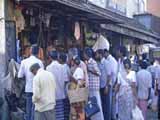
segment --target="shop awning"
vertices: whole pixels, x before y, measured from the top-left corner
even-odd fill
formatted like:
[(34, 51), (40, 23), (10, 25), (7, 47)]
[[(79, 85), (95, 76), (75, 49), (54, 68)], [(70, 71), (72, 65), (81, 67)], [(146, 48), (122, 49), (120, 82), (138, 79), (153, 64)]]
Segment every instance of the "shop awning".
[(143, 31), (145, 30), (140, 29), (130, 26), (122, 24), (115, 25), (113, 24), (108, 24), (106, 25), (102, 25), (102, 27), (104, 30), (111, 31), (124, 35), (131, 37), (136, 38), (140, 40), (142, 40), (148, 42), (157, 44), (160, 40), (160, 36), (157, 35), (148, 31)]
[(113, 23), (122, 23), (122, 21), (121, 20), (114, 17), (112, 17), (112, 15), (107, 14), (108, 12), (104, 9), (94, 5), (90, 4), (86, 3), (88, 2), (83, 2), (86, 0), (18, 0), (16, 1), (20, 1), (21, 4), (25, 5), (34, 6), (38, 6), (44, 9), (47, 9), (51, 11), (51, 12), (55, 11), (59, 11), (57, 10), (64, 12), (65, 16), (66, 15), (70, 14), (75, 16), (76, 17), (81, 17), (79, 18), (90, 20), (91, 22), (106, 23), (104, 24)]

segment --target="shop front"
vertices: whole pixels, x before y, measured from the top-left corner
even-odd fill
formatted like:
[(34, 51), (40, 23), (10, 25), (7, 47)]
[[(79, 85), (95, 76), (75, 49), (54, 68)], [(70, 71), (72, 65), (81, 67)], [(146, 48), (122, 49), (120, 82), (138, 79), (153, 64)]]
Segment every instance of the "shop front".
[[(11, 37), (15, 39), (15, 43), (8, 40), (8, 48), (10, 48), (8, 52), (9, 56), (8, 60), (9, 59), (14, 58), (18, 61), (29, 56), (29, 46), (34, 45), (32, 44), (37, 44), (41, 47), (40, 58), (45, 61), (47, 59), (47, 55), (48, 51), (55, 49), (59, 51), (67, 52), (69, 48), (74, 47), (78, 47), (76, 48), (82, 49), (86, 46), (91, 46), (96, 42), (92, 39), (93, 33), (101, 31), (100, 24), (114, 23), (114, 24), (118, 23), (118, 20), (106, 15), (101, 14), (104, 12), (96, 12), (96, 10), (91, 7), (86, 7), (87, 3), (83, 1), (78, 1), (74, 2), (68, 1), (68, 3), (63, 1), (32, 1), (22, 0), (19, 2), (11, 0), (8, 0), (7, 5), (8, 3), (7, 10), (7, 18), (11, 22), (7, 24), (12, 24), (12, 31), (15, 28), (16, 33), (14, 35), (14, 30), (13, 33)], [(12, 51), (16, 51), (15, 56), (9, 54), (14, 52)], [(13, 43), (16, 44), (16, 50), (14, 46)], [(13, 47), (9, 47), (12, 43)]]

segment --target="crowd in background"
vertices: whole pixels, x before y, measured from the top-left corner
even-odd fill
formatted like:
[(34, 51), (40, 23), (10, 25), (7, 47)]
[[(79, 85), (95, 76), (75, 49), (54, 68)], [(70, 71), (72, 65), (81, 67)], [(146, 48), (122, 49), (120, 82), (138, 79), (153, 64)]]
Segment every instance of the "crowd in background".
[[(160, 97), (160, 65), (158, 60), (156, 60), (151, 64), (149, 64), (149, 60), (143, 58), (139, 63), (138, 71), (133, 70), (131, 61), (127, 55), (127, 49), (123, 46), (118, 47), (115, 51), (116, 51), (116, 58), (111, 55), (109, 49), (99, 49), (95, 51), (88, 47), (84, 49), (80, 54), (76, 48), (70, 48), (67, 53), (57, 51), (53, 50), (48, 53), (48, 58), (49, 64), (45, 67), (42, 61), (37, 57), (39, 49), (39, 47), (34, 44), (31, 48), (31, 56), (23, 60), (22, 60), (19, 72), (17, 77), (21, 78), (25, 76), (26, 80), (25, 93), (26, 91), (26, 111), (25, 120), (88, 120), (86, 119), (95, 120), (132, 120), (133, 116), (133, 110), (138, 106), (142, 112), (144, 120), (147, 120), (146, 116), (148, 104), (148, 100), (150, 99), (152, 91), (155, 95)], [(95, 96), (100, 110), (95, 114), (89, 118), (86, 118), (85, 112), (84, 108), (86, 104), (86, 101), (70, 104), (70, 100), (68, 98), (67, 91), (68, 89), (77, 90), (77, 85), (82, 88), (85, 87), (89, 89), (88, 96), (91, 97)], [(160, 119), (160, 113), (159, 116)]]

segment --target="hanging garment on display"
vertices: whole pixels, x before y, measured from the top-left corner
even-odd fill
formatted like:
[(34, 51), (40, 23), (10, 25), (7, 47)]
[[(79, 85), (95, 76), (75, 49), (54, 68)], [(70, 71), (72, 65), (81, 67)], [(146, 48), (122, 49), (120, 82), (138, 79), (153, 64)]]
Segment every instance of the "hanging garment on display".
[(110, 45), (108, 40), (102, 35), (100, 35), (95, 44), (93, 47), (93, 50), (96, 51), (99, 49), (107, 49), (109, 52)]
[(18, 37), (18, 33), (22, 31), (24, 29), (25, 25), (25, 20), (20, 9), (16, 9), (14, 13), (14, 19), (16, 23), (16, 29), (17, 35)]
[(76, 22), (75, 25), (75, 29), (74, 36), (76, 39), (77, 40), (81, 39), (80, 38), (80, 27), (79, 22)]

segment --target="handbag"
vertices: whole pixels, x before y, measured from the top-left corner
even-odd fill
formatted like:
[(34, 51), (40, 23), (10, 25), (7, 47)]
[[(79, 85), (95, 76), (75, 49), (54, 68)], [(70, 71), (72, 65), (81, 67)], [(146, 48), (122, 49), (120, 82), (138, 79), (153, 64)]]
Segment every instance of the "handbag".
[(100, 109), (97, 103), (97, 100), (95, 96), (90, 98), (89, 99), (89, 100), (86, 105), (84, 109), (85, 109), (85, 113), (87, 118), (89, 118), (96, 114), (96, 113), (100, 112)]
[(144, 120), (144, 118), (142, 112), (137, 105), (132, 111), (132, 116), (133, 120)]

